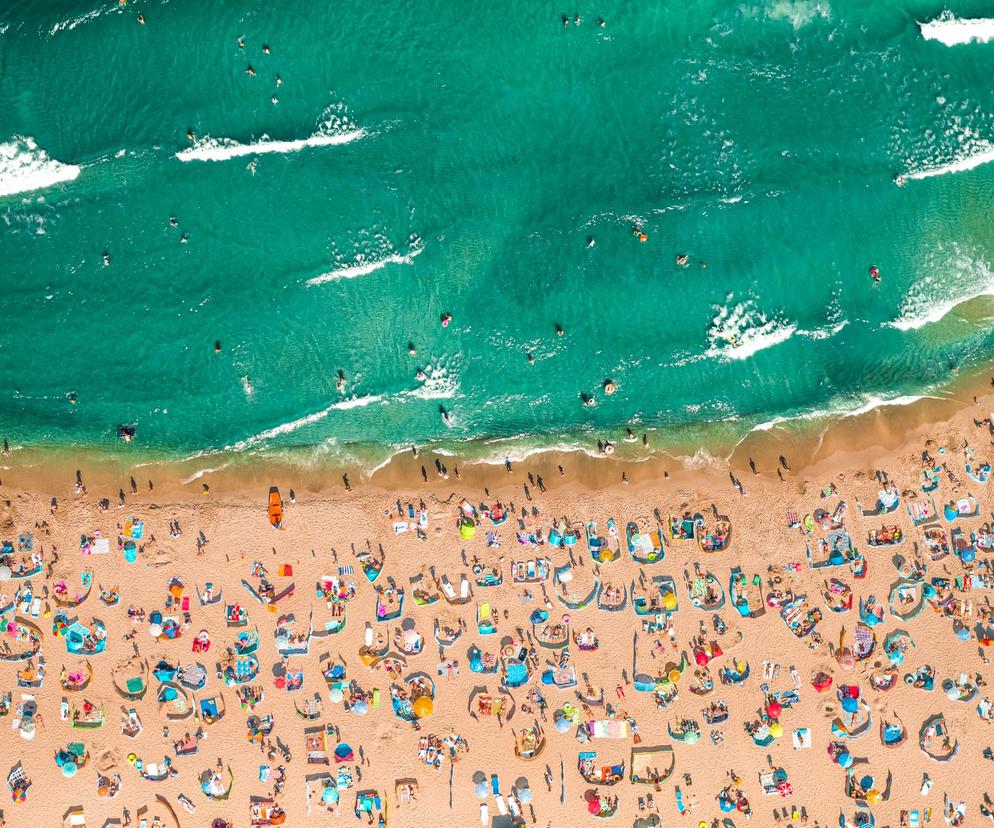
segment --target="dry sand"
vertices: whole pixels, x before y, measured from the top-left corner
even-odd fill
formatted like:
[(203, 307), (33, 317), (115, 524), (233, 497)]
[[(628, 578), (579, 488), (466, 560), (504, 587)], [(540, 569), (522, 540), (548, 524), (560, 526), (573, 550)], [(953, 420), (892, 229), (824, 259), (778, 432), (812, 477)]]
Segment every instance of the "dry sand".
[[(91, 658), (94, 680), (83, 693), (65, 693), (59, 683), (60, 668), (79, 664), (51, 629), (57, 606), (46, 600), (40, 618), (47, 678), (37, 692), (15, 686), (18, 663), (0, 662), (0, 692), (34, 693), (44, 722), (31, 742), (10, 727), (17, 711), (0, 720), (5, 773), (18, 759), (33, 782), (25, 803), (3, 805), (8, 826), (58, 825), (69, 807), (83, 805), (87, 824), (101, 826), (128, 808), (135, 825), (142, 805), (163, 811), (156, 795), (170, 802), (183, 826), (207, 826), (217, 817), (248, 826), (250, 797), (269, 795), (273, 783), (259, 780), (259, 765), (286, 765), (286, 785), (277, 799), (291, 825), (335, 823), (316, 800), (308, 819), (304, 779), (329, 769), (305, 763), (304, 728), (327, 722), (366, 759), (353, 789), (341, 791), (340, 818), (350, 823), (356, 790), (377, 788), (389, 805), (388, 826), (480, 825), (480, 801), (474, 793), (474, 773), (498, 774), (505, 799), (517, 778), (527, 777), (535, 798), (525, 820), (545, 827), (596, 823), (581, 797), (593, 787), (576, 772), (578, 751), (597, 750), (598, 765), (630, 760), (632, 739), (598, 739), (584, 745), (553, 727), (553, 712), (576, 699), (574, 690), (542, 687), (548, 706), (545, 750), (532, 762), (515, 758), (513, 734), (536, 720), (526, 712), (528, 686), (512, 691), (518, 710), (504, 725), (467, 716), (469, 693), (481, 683), (496, 691), (500, 676), (470, 673), (467, 650), (472, 642), (494, 652), (503, 636), (530, 630), (529, 616), (544, 600), (520, 601), (521, 586), (511, 583), (510, 561), (548, 555), (557, 566), (569, 557), (562, 549), (530, 549), (515, 542), (516, 521), (547, 533), (553, 519), (617, 521), (622, 534), (629, 519), (653, 529), (658, 514), (716, 511), (731, 517), (731, 549), (705, 557), (694, 542), (666, 540), (666, 560), (643, 571), (674, 577), (680, 604), (673, 625), (680, 654), (712, 615), (692, 607), (682, 577), (697, 562), (715, 573), (726, 591), (731, 566), (769, 578), (768, 567), (823, 612), (820, 645), (794, 637), (773, 608), (757, 619), (741, 619), (728, 602), (720, 614), (730, 627), (726, 654), (710, 664), (716, 687), (707, 699), (689, 692), (692, 668), (679, 680), (679, 698), (664, 710), (631, 686), (633, 634), (639, 633), (640, 669), (652, 673), (676, 654), (666, 634), (659, 659), (630, 606), (615, 614), (591, 607), (570, 613), (574, 629), (592, 628), (601, 644), (595, 653), (571, 647), (571, 662), (617, 712), (637, 721), (642, 745), (673, 744), (666, 727), (683, 716), (700, 722), (703, 736), (696, 744), (675, 744), (676, 772), (656, 788), (624, 782), (601, 791), (621, 798), (615, 824), (654, 824), (638, 802), (650, 794), (665, 825), (745, 824), (742, 814), (720, 814), (716, 796), (735, 770), (758, 825), (777, 825), (773, 812), (802, 805), (811, 825), (838, 825), (840, 806), (851, 816), (856, 805), (845, 798), (845, 773), (827, 754), (839, 683), (857, 683), (874, 717), (868, 733), (850, 744), (857, 777), (894, 775), (889, 800), (872, 806), (878, 825), (898, 825), (902, 809), (932, 808), (932, 821), (941, 824), (944, 794), (968, 804), (967, 825), (977, 825), (989, 767), (981, 752), (994, 741), (975, 704), (948, 700), (940, 682), (965, 674), (993, 677), (977, 639), (956, 640), (952, 622), (929, 607), (911, 623), (899, 623), (888, 610), (877, 639), (906, 628), (917, 644), (899, 670), (900, 675), (930, 663), (937, 674), (932, 693), (899, 684), (887, 693), (872, 690), (867, 675), (887, 665), (881, 649), (850, 673), (843, 672), (828, 648), (858, 621), (858, 600), (872, 595), (887, 606), (896, 552), (909, 557), (922, 542), (904, 506), (885, 519), (860, 516), (857, 503), (872, 507), (879, 486), (872, 472), (884, 469), (903, 491), (919, 491), (923, 447), (947, 465), (958, 483), (943, 471), (937, 504), (971, 493), (980, 501), (980, 516), (955, 523), (968, 535), (991, 518), (991, 492), (964, 475), (964, 441), (976, 446), (975, 460), (994, 460), (994, 441), (971, 421), (994, 408), (990, 398), (973, 405), (961, 397), (940, 410), (877, 411), (822, 437), (800, 462), (800, 447), (773, 429), (735, 451), (733, 465), (747, 496), (730, 487), (727, 467), (681, 469), (662, 460), (627, 465), (539, 456), (513, 470), (475, 467), (443, 481), (428, 463), (428, 484), (420, 479), (421, 456), (401, 458), (370, 481), (353, 481), (353, 492), (257, 467), (253, 475), (204, 477), (184, 485), (160, 479), (118, 507), (117, 489), (129, 481), (82, 469), (89, 494), (72, 494), (73, 467), (23, 468), (15, 451), (3, 474), (3, 538), (30, 531), (55, 574), (31, 579), (37, 595), (61, 577), (75, 588), (84, 569), (93, 570), (93, 585), (120, 586), (121, 604), (105, 608), (94, 593), (70, 614), (107, 623), (108, 650)], [(367, 546), (387, 552), (378, 587), (390, 578), (408, 591), (404, 612), (427, 642), (407, 668), (436, 677), (436, 706), (417, 732), (392, 713), (389, 698), (391, 677), (360, 662), (365, 623), (374, 617), (375, 595), (352, 552)], [(110, 672), (132, 651), (131, 632), (144, 658), (208, 664), (209, 682), (198, 698), (223, 692), (228, 714), (207, 728), (197, 755), (174, 757), (172, 742), (200, 726), (194, 719), (166, 724), (155, 703), (157, 682), (137, 704), (145, 729), (135, 740), (120, 735), (120, 709), (129, 706), (114, 690)], [(248, 611), (262, 641), (258, 652), (265, 698), (255, 712), (275, 717), (273, 734), (289, 747), (292, 761), (270, 760), (246, 739), (247, 712), (214, 675), (214, 663), (235, 638), (220, 606), (199, 607), (194, 589), (209, 579)], [(290, 612), (304, 625), (311, 609), (318, 625), (330, 615), (314, 584), (341, 565), (354, 565), (358, 595), (348, 604), (346, 630), (311, 642), (309, 655), (290, 657), (289, 668), (305, 670), (304, 689), (292, 694), (274, 687), (276, 618)], [(841, 499), (849, 505), (846, 527), (870, 566), (866, 580), (852, 580), (848, 568), (814, 571), (805, 562), (805, 546), (823, 536), (786, 527), (786, 513), (833, 509)], [(458, 585), (463, 552), (501, 565), (504, 586), (478, 589), (466, 606), (415, 606), (410, 579), (429, 566)], [(788, 690), (792, 665), (801, 679), (800, 703), (780, 715), (785, 735), (766, 748), (757, 747), (743, 727), (760, 713), (764, 660), (782, 665), (770, 690)], [(184, 580), (191, 622), (177, 641), (157, 641), (127, 617), (128, 605), (162, 611), (170, 577)], [(380, 689), (381, 705), (362, 718), (329, 701), (318, 663), (326, 652), (347, 662), (349, 677), (365, 690)], [(514, 504), (512, 519), (499, 528), (500, 550), (486, 549), (486, 519), (474, 539), (461, 542), (456, 524), (461, 501)], [(918, 727), (933, 713), (944, 713), (961, 747), (949, 764), (934, 763), (917, 747)], [(436, 770), (418, 762), (418, 739), (427, 734), (462, 736), (470, 747), (455, 763)], [(459, 661), (459, 676), (438, 678), (439, 649), (432, 639), (432, 620), (442, 614), (465, 621), (468, 631), (444, 656)], [(270, 613), (241, 586), (255, 560), (264, 563), (278, 591), (293, 580), (297, 590)], [(107, 719), (101, 730), (75, 730), (58, 715), (63, 695), (75, 705), (84, 698), (106, 705)], [(199, 790), (198, 776), (220, 758), (234, 770), (234, 788), (227, 802), (209, 802)], [(857, 606), (846, 615), (827, 612), (822, 597), (824, 580), (836, 575), (853, 585)], [(428, 507), (427, 539), (393, 532), (398, 500)], [(115, 539), (130, 515), (145, 521), (145, 536), (137, 564), (125, 564)], [(268, 526), (265, 495), (270, 484), (298, 492), (281, 532)], [(92, 759), (72, 780), (63, 778), (53, 759), (58, 750), (73, 741), (83, 741)], [(178, 775), (159, 783), (142, 779), (126, 757), (133, 752), (149, 763), (170, 756)], [(720, 746), (713, 745), (700, 710), (719, 698), (731, 709)], [(758, 775), (772, 765), (786, 769), (794, 794), (788, 798), (761, 794)], [(896, 750), (882, 747), (878, 724), (895, 711), (908, 729), (908, 741)], [(600, 565), (601, 578), (629, 587), (641, 570), (624, 551), (621, 561)], [(867, 547), (867, 530), (899, 524), (907, 540), (894, 550)], [(753, 675), (740, 686), (720, 686), (717, 673), (734, 659), (747, 659)], [(499, 611), (498, 635), (483, 637), (476, 630), (477, 601), (487, 601)], [(97, 799), (97, 771), (121, 774), (122, 792), (115, 800)], [(78, 539), (97, 530), (111, 540), (111, 554), (82, 556)], [(316, 723), (298, 718), (292, 705), (316, 694), (323, 696), (323, 714)], [(929, 564), (926, 579), (962, 575), (963, 564), (953, 556)], [(415, 778), (421, 789), (416, 803), (399, 804), (394, 785), (403, 778)], [(580, 579), (593, 578), (593, 565), (582, 539), (575, 549)], [(193, 636), (207, 628), (213, 645), (206, 657), (190, 653)], [(797, 752), (790, 744), (794, 728), (810, 728), (812, 749)], [(833, 688), (818, 694), (809, 681), (818, 668), (835, 677)], [(987, 603), (986, 594), (975, 590), (967, 626), (972, 630)], [(523, 494), (528, 472), (542, 475), (548, 492)], [(781, 483), (774, 471), (784, 445), (794, 465)], [(696, 805), (686, 817), (677, 813), (675, 785)], [(823, 501), (818, 493), (834, 481), (840, 496)], [(180, 793), (197, 805), (193, 816), (178, 804)], [(400, 621), (372, 625), (393, 637)], [(934, 780), (930, 794), (920, 793), (924, 772)], [(293, 578), (276, 575), (280, 564), (292, 564)], [(761, 473), (755, 477), (745, 463), (751, 453)], [(566, 612), (552, 597), (552, 620)], [(179, 520), (183, 535), (170, 536), (172, 520)], [(555, 651), (538, 649), (543, 666)], [(8, 597), (22, 584), (2, 584)], [(783, 566), (801, 563), (794, 577)], [(632, 483), (617, 483), (623, 468)], [(208, 479), (210, 495), (197, 494)]]

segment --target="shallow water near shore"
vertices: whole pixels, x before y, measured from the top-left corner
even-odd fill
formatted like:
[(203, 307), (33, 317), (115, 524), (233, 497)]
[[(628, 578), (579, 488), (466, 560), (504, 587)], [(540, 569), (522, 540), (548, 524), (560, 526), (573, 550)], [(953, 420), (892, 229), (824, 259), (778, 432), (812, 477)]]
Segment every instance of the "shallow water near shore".
[[(374, 468), (413, 443), (495, 463), (545, 448), (589, 450), (601, 435), (649, 431), (654, 448), (721, 458), (755, 426), (817, 420), (893, 400), (942, 393), (952, 371), (985, 363), (991, 354), (994, 245), (988, 227), (992, 193), (990, 43), (966, 40), (955, 19), (930, 40), (918, 28), (941, 10), (922, 1), (870, 7), (854, 2), (691, 3), (676, 13), (607, 2), (577, 25), (524, 3), (487, 11), (436, 5), (413, 17), (406, 8), (299, 2), (293, 15), (270, 16), (261, 7), (147, 4), (21, 2), (0, 12), (0, 104), (7, 115), (0, 139), (0, 252), (8, 268), (1, 300), (0, 426), (15, 445), (118, 451), (114, 425), (134, 422), (139, 433), (127, 459), (188, 461), (194, 473), (241, 457)], [(983, 15), (982, 3), (964, 3), (958, 16)]]

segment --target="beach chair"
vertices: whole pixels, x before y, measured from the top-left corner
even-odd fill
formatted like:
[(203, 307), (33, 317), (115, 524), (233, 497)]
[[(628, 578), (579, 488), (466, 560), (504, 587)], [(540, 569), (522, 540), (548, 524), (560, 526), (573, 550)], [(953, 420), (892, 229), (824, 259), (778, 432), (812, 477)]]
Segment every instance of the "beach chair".
[(491, 608), (489, 602), (482, 602), (478, 608), (478, 630), (481, 635), (490, 635), (496, 633), (496, 629), (491, 616)]
[(471, 585), (469, 579), (464, 575), (462, 575), (460, 585), (460, 600), (467, 601), (471, 595)]
[(447, 576), (443, 575), (440, 580), (442, 590), (447, 600), (452, 601), (456, 600), (456, 593)]

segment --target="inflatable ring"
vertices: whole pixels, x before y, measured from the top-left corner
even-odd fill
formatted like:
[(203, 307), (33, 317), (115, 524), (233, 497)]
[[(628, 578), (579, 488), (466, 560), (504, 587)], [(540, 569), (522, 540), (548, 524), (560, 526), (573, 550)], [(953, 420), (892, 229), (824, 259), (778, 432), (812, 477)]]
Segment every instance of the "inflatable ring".
[(502, 650), (502, 655), (506, 658), (511, 658), (515, 655), (516, 649), (513, 645), (506, 645)]
[(675, 669), (669, 671), (668, 678), (671, 683), (676, 684), (682, 676), (681, 670)]
[(855, 666), (855, 662), (853, 656), (850, 654), (845, 654), (838, 659), (839, 667), (848, 672), (854, 670)]
[(135, 765), (137, 761), (138, 757), (135, 753), (130, 753), (127, 758), (127, 760), (131, 765)]

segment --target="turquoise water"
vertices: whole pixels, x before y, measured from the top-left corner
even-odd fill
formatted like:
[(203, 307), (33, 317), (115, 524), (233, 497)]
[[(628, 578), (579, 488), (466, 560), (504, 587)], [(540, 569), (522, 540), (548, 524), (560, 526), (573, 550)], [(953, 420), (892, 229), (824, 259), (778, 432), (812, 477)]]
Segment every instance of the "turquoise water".
[[(990, 314), (994, 292), (992, 206), (994, 158), (994, 42), (951, 46), (923, 38), (916, 23), (938, 17), (942, 4), (786, 1), (584, 5), (582, 25), (561, 25), (562, 8), (538, 4), (296, 2), (279, 14), (263, 3), (20, 1), (0, 9), (0, 253), (4, 274), (0, 306), (0, 427), (15, 443), (116, 447), (115, 425), (136, 424), (135, 448), (181, 456), (224, 449), (245, 453), (301, 448), (321, 457), (407, 445), (512, 438), (525, 446), (584, 443), (633, 422), (654, 429), (657, 443), (717, 420), (743, 431), (776, 418), (849, 410), (880, 400), (935, 392), (959, 369), (990, 359)], [(961, 2), (958, 17), (983, 16), (984, 3)], [(882, 271), (878, 287), (867, 276), (871, 263)], [(613, 397), (601, 391), (607, 377), (619, 386)]]

